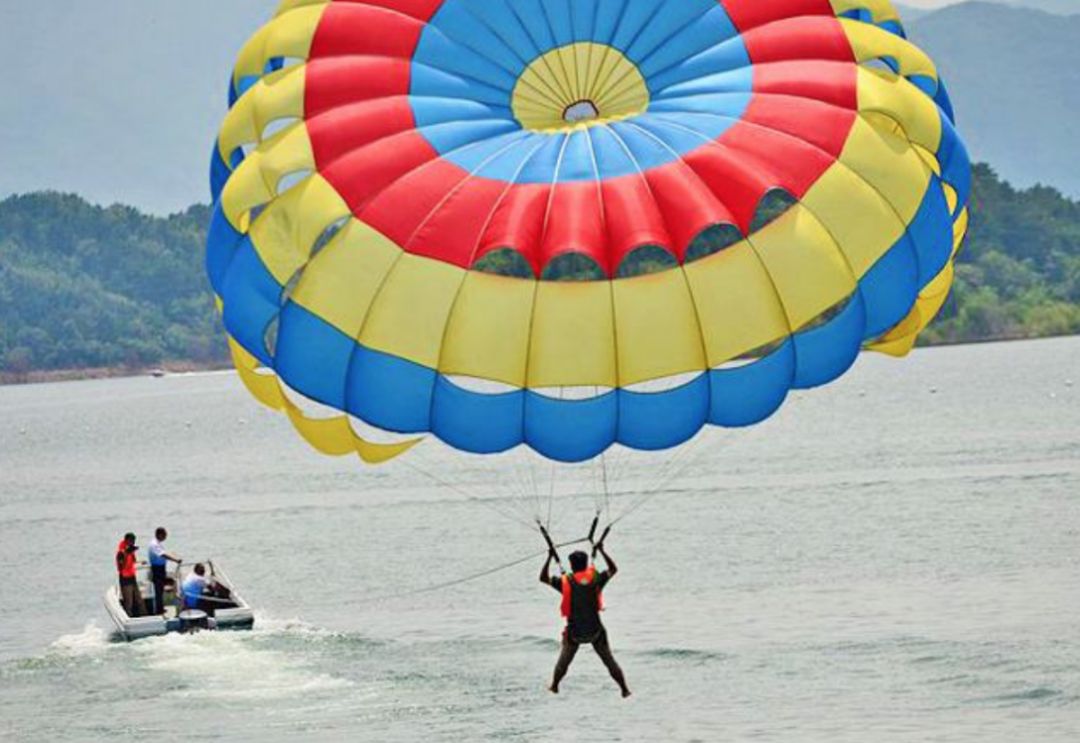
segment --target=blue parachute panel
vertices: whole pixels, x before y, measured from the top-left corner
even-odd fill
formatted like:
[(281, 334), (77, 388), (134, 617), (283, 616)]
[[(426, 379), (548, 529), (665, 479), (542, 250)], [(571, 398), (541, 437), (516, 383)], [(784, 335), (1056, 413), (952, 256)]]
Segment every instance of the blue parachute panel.
[(586, 400), (557, 400), (532, 392), (526, 392), (525, 421), (526, 442), (537, 451), (548, 458), (565, 462), (577, 462), (589, 460), (599, 455), (615, 441), (617, 432), (618, 396), (613, 391), (598, 397)]
[(524, 433), (525, 392), (521, 390), (498, 394), (483, 394), (463, 389), (441, 375), (436, 383), (432, 413), (432, 431), (443, 441), (456, 448), (473, 453), (483, 454), (496, 453), (510, 449), (522, 442)]
[(620, 443), (640, 450), (661, 450), (675, 446), (693, 437), (707, 422), (709, 411), (710, 386), (708, 375), (704, 374), (690, 382), (672, 390), (655, 393), (642, 393), (624, 390), (619, 391), (618, 439)]
[(743, 427), (753, 425), (766, 419), (780, 407), (787, 395), (795, 376), (795, 362), (794, 343), (789, 339), (771, 353), (756, 361), (739, 367), (713, 370), (709, 373), (710, 385), (710, 405), (709, 420), (711, 424), (729, 427)]

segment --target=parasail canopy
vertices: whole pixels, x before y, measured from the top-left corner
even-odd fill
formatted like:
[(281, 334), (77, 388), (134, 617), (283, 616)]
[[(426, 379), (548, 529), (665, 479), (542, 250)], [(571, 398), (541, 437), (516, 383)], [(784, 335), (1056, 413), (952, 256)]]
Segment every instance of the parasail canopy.
[[(286, 412), (306, 439), (327, 454), (359, 453), (369, 463), (393, 458), (429, 434), (459, 450), (487, 455), (526, 445), (548, 459), (574, 463), (596, 457), (615, 444), (648, 451), (676, 447), (707, 425), (741, 428), (764, 420), (780, 406), (790, 390), (824, 385), (847, 371), (863, 347), (903, 356), (941, 307), (953, 279), (952, 260), (966, 232), (971, 168), (934, 62), (905, 39), (896, 11), (885, 0), (287, 0), (241, 51), (230, 85), (230, 107), (215, 147), (211, 176), (215, 207), (206, 261), (239, 371), (257, 398)], [(779, 191), (786, 207), (763, 218), (762, 204)], [(315, 417), (303, 411), (299, 397), (335, 412)], [(361, 427), (406, 436), (379, 444)]]

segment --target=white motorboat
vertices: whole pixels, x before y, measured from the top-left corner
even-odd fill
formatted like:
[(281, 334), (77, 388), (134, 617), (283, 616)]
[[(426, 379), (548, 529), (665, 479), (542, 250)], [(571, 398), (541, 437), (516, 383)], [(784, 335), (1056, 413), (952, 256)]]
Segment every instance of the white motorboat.
[(182, 606), (182, 597), (178, 588), (194, 567), (194, 563), (184, 563), (168, 575), (164, 599), (165, 615), (152, 615), (154, 591), (148, 567), (140, 567), (137, 578), (143, 603), (141, 616), (132, 616), (124, 609), (118, 584), (111, 586), (104, 595), (105, 608), (124, 639), (129, 641), (176, 632), (184, 632), (199, 629), (234, 630), (251, 630), (254, 625), (254, 616), (251, 607), (236, 590), (228, 576), (211, 561), (206, 561), (213, 592), (204, 596), (203, 609)]

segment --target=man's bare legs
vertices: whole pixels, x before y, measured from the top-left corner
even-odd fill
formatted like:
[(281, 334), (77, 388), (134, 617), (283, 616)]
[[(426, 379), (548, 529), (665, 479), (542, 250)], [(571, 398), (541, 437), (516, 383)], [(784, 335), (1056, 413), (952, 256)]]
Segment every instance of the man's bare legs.
[(568, 634), (564, 632), (561, 651), (554, 672), (553, 681), (548, 690), (558, 695), (561, 682), (565, 677), (571, 664), (575, 657), (580, 646), (569, 638)]
[[(627, 685), (623, 671), (614, 657), (605, 631), (593, 643), (594, 649), (608, 670), (611, 676), (617, 683), (624, 698), (628, 697), (632, 694)], [(548, 689), (553, 693), (558, 694), (560, 685), (576, 655), (580, 644), (570, 639), (568, 635), (564, 634), (560, 655), (555, 668), (552, 684)]]
[(628, 697), (632, 694), (627, 685), (623, 671), (614, 658), (608, 639), (606, 631), (597, 640), (594, 644), (594, 648), (597, 654), (601, 659), (611, 676), (617, 683), (624, 699)]

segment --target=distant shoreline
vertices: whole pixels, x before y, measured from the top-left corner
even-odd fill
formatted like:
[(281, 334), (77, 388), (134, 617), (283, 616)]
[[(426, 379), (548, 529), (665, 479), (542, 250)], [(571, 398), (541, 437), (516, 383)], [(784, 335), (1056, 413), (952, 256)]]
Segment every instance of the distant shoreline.
[(204, 372), (225, 371), (233, 368), (229, 362), (206, 364), (178, 361), (150, 367), (135, 367), (123, 366), (30, 371), (24, 374), (18, 374), (11, 372), (0, 372), (0, 386), (15, 386), (123, 378), (149, 377)]
[[(206, 372), (231, 371), (234, 367), (228, 362), (206, 364), (178, 361), (165, 363), (152, 367), (107, 367), (80, 369), (49, 370), (33, 371), (23, 375), (7, 372), (0, 372), (0, 387), (124, 378), (135, 378)], [(1009, 343), (1025, 341), (1050, 340), (1057, 338), (1080, 337), (1079, 333), (1034, 337), (1011, 337), (925, 344), (918, 346), (918, 349), (938, 348), (999, 343)]]

